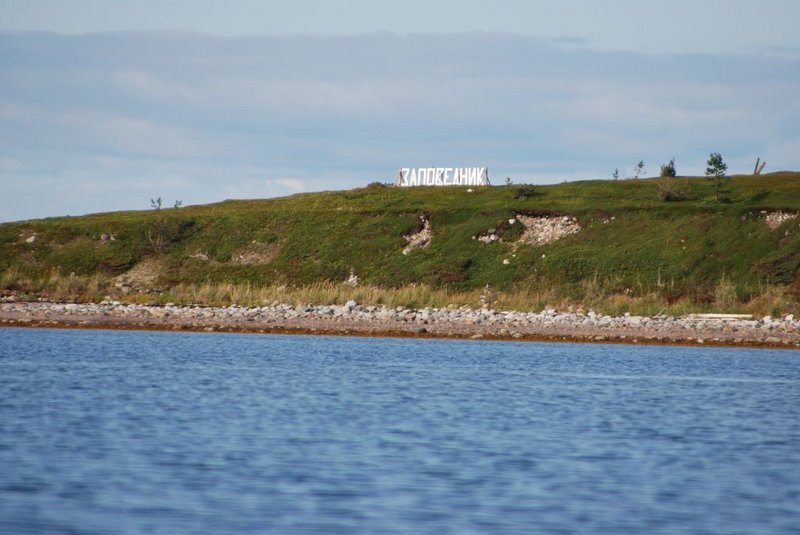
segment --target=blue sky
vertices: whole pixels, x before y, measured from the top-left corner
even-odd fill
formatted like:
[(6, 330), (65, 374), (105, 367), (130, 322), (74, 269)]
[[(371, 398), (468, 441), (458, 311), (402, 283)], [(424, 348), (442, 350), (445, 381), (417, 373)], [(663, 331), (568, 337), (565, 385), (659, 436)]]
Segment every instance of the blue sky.
[(738, 2), (594, 2), (573, 0), (558, 3), (505, 1), (375, 2), (254, 2), (160, 1), (0, 0), (0, 221), (125, 209), (146, 209), (154, 196), (191, 204), (360, 186), (375, 180), (390, 181), (400, 166), (487, 165), (496, 184), (509, 175), (514, 181), (542, 183), (609, 177), (614, 168), (631, 175), (635, 163), (644, 158), (649, 176), (674, 155), (680, 174), (702, 174), (709, 151), (721, 151), (732, 172), (750, 172), (757, 156), (768, 161), (767, 172), (800, 167), (800, 39), (793, 26), (800, 13), (800, 4), (788, 1)]

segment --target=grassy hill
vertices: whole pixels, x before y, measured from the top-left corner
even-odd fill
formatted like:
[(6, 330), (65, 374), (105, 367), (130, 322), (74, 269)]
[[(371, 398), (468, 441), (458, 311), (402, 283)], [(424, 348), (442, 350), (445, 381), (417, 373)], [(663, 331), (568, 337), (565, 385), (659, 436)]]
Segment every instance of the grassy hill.
[[(766, 215), (775, 212), (800, 213), (800, 173), (789, 172), (735, 177), (727, 181), (724, 202), (715, 202), (712, 182), (701, 178), (574, 182), (545, 186), (516, 185), (481, 188), (398, 188), (374, 186), (356, 190), (302, 194), (269, 200), (228, 201), (204, 206), (42, 219), (0, 225), (0, 291), (27, 297), (86, 300), (125, 296), (129, 300), (255, 304), (275, 300), (330, 301), (348, 298), (407, 306), (486, 303), (517, 308), (578, 305), (609, 311), (708, 310), (747, 310), (773, 314), (797, 311), (800, 292), (800, 218), (789, 219), (773, 230), (766, 223)], [(519, 244), (522, 224), (508, 224), (517, 214), (576, 217), (581, 231), (543, 245)], [(433, 236), (428, 246), (403, 255), (407, 235), (422, 228), (421, 215), (429, 220)], [(673, 186), (681, 200), (661, 201), (658, 193), (665, 183)], [(485, 243), (473, 238), (493, 228), (503, 242)], [(359, 284), (354, 289), (342, 283), (354, 274)]]

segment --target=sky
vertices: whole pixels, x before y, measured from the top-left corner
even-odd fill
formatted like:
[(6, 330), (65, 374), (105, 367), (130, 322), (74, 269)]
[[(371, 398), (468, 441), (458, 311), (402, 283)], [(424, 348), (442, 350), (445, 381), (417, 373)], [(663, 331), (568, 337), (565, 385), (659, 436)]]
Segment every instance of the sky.
[(615, 167), (627, 177), (641, 158), (650, 177), (673, 156), (679, 174), (702, 174), (710, 152), (721, 152), (732, 173), (750, 173), (758, 156), (767, 161), (766, 171), (800, 170), (800, 34), (793, 26), (800, 17), (800, 1), (560, 1), (324, 1), (90, 0), (0, 0), (0, 221), (151, 207), (150, 199), (161, 197), (167, 206), (180, 199), (184, 205), (363, 186), (372, 181), (390, 182), (402, 166), (489, 166), (492, 181), (551, 183), (569, 180), (610, 178)]

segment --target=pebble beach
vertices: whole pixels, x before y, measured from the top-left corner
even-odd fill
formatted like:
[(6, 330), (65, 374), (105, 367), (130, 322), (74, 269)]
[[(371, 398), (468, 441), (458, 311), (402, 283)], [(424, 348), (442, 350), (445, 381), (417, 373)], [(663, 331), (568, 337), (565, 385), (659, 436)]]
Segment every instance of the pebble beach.
[(555, 341), (610, 343), (704, 345), (755, 347), (800, 348), (800, 321), (791, 314), (781, 318), (714, 314), (682, 316), (611, 316), (592, 312), (561, 312), (551, 309), (534, 312), (503, 311), (462, 307), (407, 309), (399, 307), (366, 306), (350, 301), (343, 305), (297, 306), (277, 303), (260, 307), (214, 307), (194, 305), (145, 305), (106, 301), (99, 303), (6, 302), (0, 302), (0, 326), (74, 328), (131, 329), (310, 334)]

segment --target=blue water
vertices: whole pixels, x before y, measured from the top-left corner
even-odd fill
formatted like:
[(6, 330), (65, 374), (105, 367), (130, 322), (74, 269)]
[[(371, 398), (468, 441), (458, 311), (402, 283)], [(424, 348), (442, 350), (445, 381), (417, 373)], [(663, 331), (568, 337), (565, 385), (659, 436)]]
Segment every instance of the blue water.
[(765, 533), (798, 533), (800, 522), (800, 351), (786, 351), (287, 336), (0, 329), (0, 533), (438, 533)]

